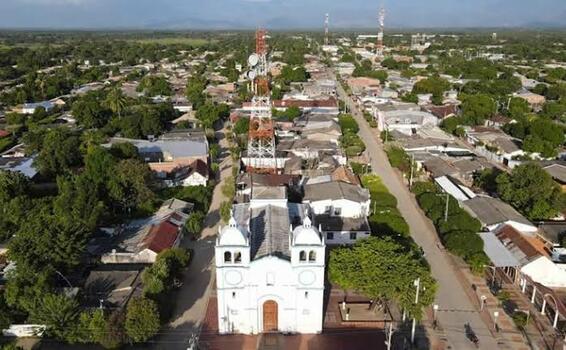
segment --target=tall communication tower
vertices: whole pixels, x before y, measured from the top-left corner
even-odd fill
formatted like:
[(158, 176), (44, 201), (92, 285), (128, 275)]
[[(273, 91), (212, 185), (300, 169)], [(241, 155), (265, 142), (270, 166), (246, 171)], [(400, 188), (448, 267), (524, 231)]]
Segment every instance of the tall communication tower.
[(247, 155), (248, 161), (247, 168), (248, 172), (275, 173), (277, 168), (275, 153), (275, 136), (271, 111), (271, 105), (268, 76), (268, 72), (266, 32), (263, 28), (256, 31), (256, 52), (249, 57), (248, 62), (251, 70), (248, 73), (248, 78), (252, 81), (253, 89), (255, 95), (252, 99), (252, 109), (250, 117)]
[(324, 30), (325, 36), (324, 41), (324, 45), (329, 45), (329, 13), (326, 13), (325, 15)]
[(385, 17), (386, 13), (385, 10), (383, 6), (382, 5), (378, 14), (379, 30), (377, 38), (376, 55), (379, 57), (383, 57), (383, 47), (384, 47), (383, 43), (384, 31)]

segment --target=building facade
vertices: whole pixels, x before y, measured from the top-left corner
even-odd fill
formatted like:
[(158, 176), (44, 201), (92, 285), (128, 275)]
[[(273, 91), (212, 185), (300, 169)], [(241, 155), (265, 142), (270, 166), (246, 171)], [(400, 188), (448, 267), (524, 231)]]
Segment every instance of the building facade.
[(318, 333), (322, 332), (325, 258), (325, 240), (311, 221), (308, 205), (288, 203), (286, 198), (274, 198), (273, 202), (263, 198), (256, 200), (252, 199), (250, 203), (234, 205), (234, 211), (228, 225), (220, 229), (215, 248), (219, 333), (224, 334), (234, 333), (253, 334), (268, 332), (303, 333)]

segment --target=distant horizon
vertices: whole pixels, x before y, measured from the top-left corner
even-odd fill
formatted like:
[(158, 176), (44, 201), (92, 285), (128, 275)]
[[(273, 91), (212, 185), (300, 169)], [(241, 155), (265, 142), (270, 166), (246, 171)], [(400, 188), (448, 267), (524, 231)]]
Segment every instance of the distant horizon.
[(451, 28), (566, 28), (566, 0), (476, 0), (378, 0), (265, 0), (73, 0), (1, 0), (0, 5), (0, 27), (7, 29), (94, 30), (103, 29), (121, 30), (126, 29), (155, 30), (237, 30), (252, 29), (260, 26), (275, 30), (308, 29), (323, 28), (325, 12), (330, 14), (330, 30), (337, 30), (346, 28), (361, 29), (377, 28), (377, 14), (381, 4), (386, 11), (385, 28)]

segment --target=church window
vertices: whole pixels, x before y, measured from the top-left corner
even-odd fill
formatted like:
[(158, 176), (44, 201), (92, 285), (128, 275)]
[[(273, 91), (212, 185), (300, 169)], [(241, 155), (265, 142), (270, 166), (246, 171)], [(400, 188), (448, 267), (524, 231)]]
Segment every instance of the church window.
[(334, 208), (334, 216), (340, 216), (341, 214), (341, 208)]
[(306, 300), (307, 298), (308, 300), (308, 295), (309, 295), (308, 291), (305, 291), (304, 295)]
[(227, 263), (231, 263), (232, 261), (232, 256), (231, 252), (228, 252), (228, 251), (224, 253), (224, 262)]
[(274, 274), (270, 272), (271, 273), (267, 273), (266, 278), (266, 285), (271, 286), (273, 286), (275, 283), (275, 278)]
[(334, 238), (334, 232), (327, 232), (327, 240), (333, 240)]
[(316, 260), (316, 252), (314, 251), (310, 251), (309, 254), (309, 262), (315, 262)]
[(241, 252), (235, 252), (234, 257), (234, 262), (237, 263), (241, 263), (242, 257), (242, 256)]
[(306, 261), (306, 252), (304, 251), (300, 251), (299, 257), (299, 261), (303, 262)]
[(236, 296), (236, 292), (232, 292), (232, 298), (235, 298)]
[(356, 240), (357, 238), (357, 232), (351, 232), (350, 235), (350, 240)]

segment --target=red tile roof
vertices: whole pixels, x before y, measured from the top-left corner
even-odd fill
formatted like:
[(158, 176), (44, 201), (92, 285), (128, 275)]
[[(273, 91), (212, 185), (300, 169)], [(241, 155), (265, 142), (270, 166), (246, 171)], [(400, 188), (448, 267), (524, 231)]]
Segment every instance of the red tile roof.
[(143, 240), (145, 247), (146, 248), (154, 252), (158, 253), (166, 249), (172, 248), (180, 233), (178, 227), (172, 223), (167, 220), (157, 225), (152, 225), (147, 236)]
[(6, 137), (10, 135), (10, 132), (9, 132), (5, 130), (0, 129), (0, 138)]
[(190, 168), (201, 175), (206, 178), (208, 178), (209, 173), (208, 164), (203, 161), (199, 159), (198, 159), (191, 163)]
[(273, 100), (273, 106), (277, 108), (291, 107), (294, 106), (301, 108), (313, 108), (318, 107), (327, 108), (338, 107), (337, 101), (333, 98), (325, 100), (293, 100), (289, 99), (287, 100)]

